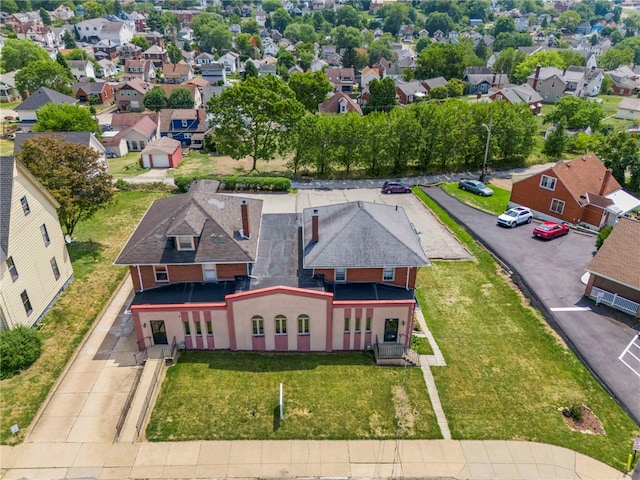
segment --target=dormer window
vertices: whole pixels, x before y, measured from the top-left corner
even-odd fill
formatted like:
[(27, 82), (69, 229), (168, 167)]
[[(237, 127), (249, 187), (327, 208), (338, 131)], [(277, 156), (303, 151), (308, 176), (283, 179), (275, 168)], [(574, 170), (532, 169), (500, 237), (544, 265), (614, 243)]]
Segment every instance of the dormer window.
[(182, 251), (191, 251), (195, 249), (194, 244), (194, 240), (192, 236), (176, 236), (175, 239), (176, 249)]

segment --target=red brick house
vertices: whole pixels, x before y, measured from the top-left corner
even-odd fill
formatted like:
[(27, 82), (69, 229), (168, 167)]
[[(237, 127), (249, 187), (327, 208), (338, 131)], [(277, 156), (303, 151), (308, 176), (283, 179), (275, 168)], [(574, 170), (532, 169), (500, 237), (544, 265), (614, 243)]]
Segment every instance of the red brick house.
[(360, 202), (306, 209), (302, 214), (262, 214), (262, 200), (217, 194), (217, 182), (201, 181), (191, 186), (188, 193), (154, 201), (116, 260), (115, 265), (128, 265), (136, 294), (130, 306), (140, 349), (156, 345), (177, 344), (189, 349), (218, 349), (291, 352), (361, 350), (393, 350), (403, 358), (410, 344), (415, 306), (414, 291), (417, 268), (430, 264), (402, 207)]
[(592, 260), (587, 268), (590, 275), (584, 294), (598, 303), (603, 303), (640, 318), (640, 255), (638, 255), (638, 240), (640, 236), (640, 221), (622, 217), (618, 222)]
[(117, 84), (105, 82), (79, 82), (73, 84), (72, 87), (75, 93), (75, 97), (82, 103), (91, 104), (92, 98), (100, 105), (110, 104), (115, 102), (116, 88)]
[(599, 231), (607, 222), (615, 221), (619, 212), (615, 207), (615, 198), (617, 193), (622, 191), (621, 186), (595, 154), (589, 153), (572, 160), (559, 162), (550, 168), (513, 184), (509, 206), (526, 206), (534, 212), (534, 216), (547, 220), (561, 221)]

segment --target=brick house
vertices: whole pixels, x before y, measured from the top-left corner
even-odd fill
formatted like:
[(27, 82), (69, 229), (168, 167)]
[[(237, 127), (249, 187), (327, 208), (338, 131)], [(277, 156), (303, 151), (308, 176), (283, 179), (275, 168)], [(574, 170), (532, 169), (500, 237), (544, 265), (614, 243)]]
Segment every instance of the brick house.
[(595, 154), (589, 153), (572, 160), (559, 162), (553, 166), (541, 172), (514, 183), (512, 189), (509, 206), (526, 206), (534, 212), (534, 216), (547, 220), (565, 222), (575, 225), (580, 225), (593, 230), (599, 230), (608, 223), (613, 223), (621, 214), (639, 205), (640, 201), (634, 202), (633, 197), (622, 190), (620, 185)]
[(396, 82), (396, 96), (401, 105), (408, 105), (420, 99), (424, 99), (427, 95), (427, 91), (419, 80), (416, 80), (408, 82)]
[[(415, 307), (413, 292), (418, 267), (430, 264), (403, 209), (387, 205), (359, 202), (307, 209), (301, 214), (262, 214), (262, 200), (216, 194), (217, 182), (202, 181), (191, 186), (188, 193), (154, 201), (116, 260), (116, 265), (128, 265), (136, 293), (131, 308), (139, 349), (156, 345), (177, 344), (189, 349), (223, 349), (247, 351), (320, 352), (378, 349), (381, 344), (404, 351), (409, 347)], [(260, 249), (279, 244), (278, 250), (264, 255), (257, 254)]]
[(116, 83), (100, 82), (78, 82), (71, 85), (76, 97), (81, 103), (92, 104), (92, 100), (96, 103), (103, 105), (113, 103), (115, 102)]
[(126, 81), (122, 87), (117, 92), (117, 102), (119, 110), (124, 112), (135, 111), (142, 111), (145, 109), (143, 101), (143, 98), (146, 92), (151, 89), (153, 85), (138, 78), (133, 78), (133, 79)]

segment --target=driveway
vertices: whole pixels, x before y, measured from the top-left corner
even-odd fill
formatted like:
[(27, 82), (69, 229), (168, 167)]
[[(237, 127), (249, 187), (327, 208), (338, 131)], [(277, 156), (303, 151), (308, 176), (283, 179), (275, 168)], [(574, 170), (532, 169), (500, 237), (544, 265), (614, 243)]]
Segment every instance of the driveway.
[(640, 372), (633, 370), (618, 359), (627, 347), (639, 334), (634, 328), (639, 324), (630, 317), (602, 306), (597, 307), (583, 295), (585, 286), (579, 281), (595, 251), (595, 236), (572, 232), (568, 235), (551, 241), (538, 240), (531, 236), (532, 226), (521, 226), (515, 229), (497, 227), (495, 216), (479, 211), (460, 202), (437, 187), (422, 187), (423, 191), (437, 202), (455, 219), (467, 228), (473, 236), (484, 244), (513, 271), (512, 278), (532, 301), (533, 305), (541, 310), (549, 323), (561, 336), (607, 390), (625, 409), (636, 422), (640, 425)]

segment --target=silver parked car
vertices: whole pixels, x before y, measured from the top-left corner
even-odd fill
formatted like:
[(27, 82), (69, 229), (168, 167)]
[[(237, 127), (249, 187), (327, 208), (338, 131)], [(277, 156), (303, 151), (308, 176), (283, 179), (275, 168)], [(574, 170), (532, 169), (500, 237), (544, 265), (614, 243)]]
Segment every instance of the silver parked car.
[(469, 179), (464, 179), (459, 181), (458, 187), (463, 190), (469, 191), (478, 195), (483, 196), (490, 196), (494, 193), (492, 189), (488, 187), (483, 183), (477, 180)]
[(514, 228), (522, 224), (527, 224), (531, 223), (533, 216), (531, 210), (525, 207), (514, 207), (509, 209), (499, 216), (497, 220), (497, 224), (503, 226)]

